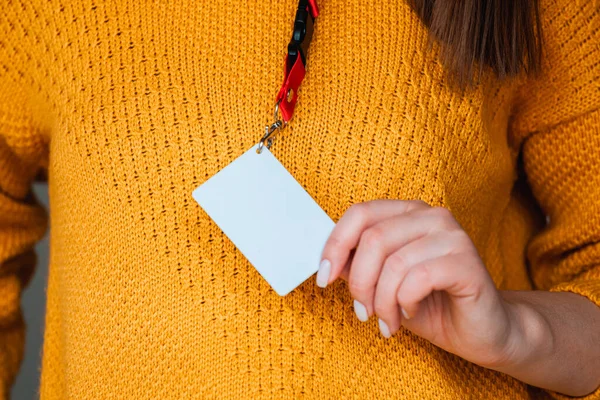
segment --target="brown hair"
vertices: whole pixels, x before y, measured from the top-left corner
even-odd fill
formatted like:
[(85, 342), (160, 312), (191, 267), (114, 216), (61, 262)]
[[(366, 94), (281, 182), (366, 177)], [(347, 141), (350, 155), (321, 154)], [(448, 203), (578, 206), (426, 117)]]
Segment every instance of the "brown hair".
[(537, 73), (541, 67), (542, 39), (539, 6), (539, 0), (407, 0), (430, 31), (431, 37), (442, 43), (442, 59), (445, 65), (454, 75), (461, 85), (472, 83), (474, 79), (479, 77), (487, 65), (500, 79), (517, 75), (522, 71), (529, 73)]

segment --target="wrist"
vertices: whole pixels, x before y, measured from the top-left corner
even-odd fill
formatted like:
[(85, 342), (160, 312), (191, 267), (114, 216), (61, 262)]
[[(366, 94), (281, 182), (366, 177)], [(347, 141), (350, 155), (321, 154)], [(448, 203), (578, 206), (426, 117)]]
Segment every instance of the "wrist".
[(552, 354), (554, 346), (554, 339), (550, 325), (532, 302), (526, 301), (520, 293), (515, 291), (500, 291), (509, 324), (508, 334), (502, 350), (502, 356), (495, 365), (487, 367), (511, 375), (526, 369), (535, 367), (537, 361), (547, 359), (547, 355)]

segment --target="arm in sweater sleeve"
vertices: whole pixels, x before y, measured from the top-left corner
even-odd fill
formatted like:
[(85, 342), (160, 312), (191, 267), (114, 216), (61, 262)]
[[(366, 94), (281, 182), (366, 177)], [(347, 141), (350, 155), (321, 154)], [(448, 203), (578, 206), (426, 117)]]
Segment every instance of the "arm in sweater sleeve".
[[(537, 289), (570, 292), (583, 296), (600, 308), (600, 65), (597, 60), (600, 49), (600, 11), (596, 2), (580, 1), (569, 2), (549, 0), (542, 2), (542, 10), (545, 47), (543, 70), (542, 75), (524, 84), (516, 106), (513, 128), (521, 145), (524, 169), (532, 192), (547, 218), (546, 227), (532, 239), (527, 250), (532, 278)], [(586, 398), (600, 400), (600, 389)], [(581, 326), (581, 329), (598, 329), (592, 326)], [(551, 393), (561, 399), (559, 394)]]
[[(583, 296), (597, 305), (600, 314), (600, 111), (596, 110), (576, 119), (535, 135), (528, 139), (523, 149), (524, 164), (533, 191), (548, 218), (546, 228), (532, 239), (528, 249), (532, 278), (537, 288), (557, 292), (570, 292)], [(600, 338), (600, 330), (597, 323), (590, 321), (579, 325), (582, 335)], [(600, 399), (600, 390), (596, 390), (588, 399)], [(591, 342), (592, 346), (600, 346), (600, 341)], [(600, 354), (597, 347), (594, 351), (587, 354)], [(578, 341), (578, 336), (572, 336), (569, 340)], [(594, 364), (600, 367), (599, 358)], [(563, 396), (552, 393), (559, 398)]]
[(35, 242), (43, 236), (46, 225), (45, 211), (35, 203), (26, 189), (27, 176), (31, 176), (31, 167), (20, 162), (10, 150), (4, 139), (0, 137), (0, 398), (7, 397), (22, 358), (24, 345), (24, 325), (20, 309), (20, 296), (22, 289), (31, 276), (35, 262), (35, 255), (32, 248)]
[(11, 385), (17, 373), (23, 355), (25, 332), (20, 307), (20, 293), (31, 276), (35, 262), (33, 246), (43, 235), (46, 229), (47, 220), (45, 210), (37, 204), (31, 193), (31, 182), (45, 169), (47, 162), (47, 141), (41, 133), (45, 130), (33, 118), (36, 102), (31, 94), (32, 80), (26, 77), (30, 76), (26, 66), (31, 59), (19, 46), (23, 46), (23, 41), (13, 40), (15, 30), (21, 29), (18, 25), (10, 22), (10, 10), (3, 9), (3, 16), (0, 20), (0, 399), (8, 398)]

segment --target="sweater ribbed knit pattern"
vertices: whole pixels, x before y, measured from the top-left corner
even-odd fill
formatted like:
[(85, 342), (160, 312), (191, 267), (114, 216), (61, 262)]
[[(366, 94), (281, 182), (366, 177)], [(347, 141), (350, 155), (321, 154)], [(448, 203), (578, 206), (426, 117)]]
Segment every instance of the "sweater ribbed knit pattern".
[[(273, 101), (283, 77), (283, 61), (298, 0), (258, 1), (7, 0), (0, 11), (0, 395), (7, 397), (22, 358), (25, 330), (18, 299), (36, 264), (31, 248), (47, 229), (47, 214), (29, 193), (33, 180), (47, 177), (50, 197), (51, 248), (41, 386), (41, 399), (519, 399), (561, 397), (467, 362), (402, 329), (389, 341), (380, 335), (375, 317), (363, 324), (355, 317), (347, 284), (341, 280), (321, 290), (311, 278), (287, 296), (279, 297), (190, 196), (193, 190), (257, 142), (272, 114)], [(459, 91), (441, 64), (439, 44), (428, 45), (428, 32), (405, 1), (383, 0), (353, 4), (340, 0), (322, 0), (308, 59), (308, 68), (293, 120), (277, 139), (271, 151), (336, 222), (352, 204), (375, 199), (421, 199), (432, 205), (448, 207), (473, 240), (498, 289), (571, 291), (600, 304), (600, 8), (597, 0), (542, 0), (541, 9), (545, 39), (543, 74), (501, 81), (488, 73), (473, 87)]]

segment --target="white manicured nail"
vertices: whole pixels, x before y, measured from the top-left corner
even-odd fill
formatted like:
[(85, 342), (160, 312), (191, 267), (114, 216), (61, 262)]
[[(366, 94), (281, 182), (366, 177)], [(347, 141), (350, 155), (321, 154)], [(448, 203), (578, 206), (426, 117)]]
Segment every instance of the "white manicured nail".
[(327, 286), (330, 274), (331, 266), (331, 264), (329, 260), (325, 259), (321, 261), (317, 275), (316, 279), (316, 283), (318, 287), (324, 288)]
[(402, 316), (403, 314), (404, 318), (408, 320), (409, 318), (410, 320), (410, 317), (404, 309), (402, 307), (401, 312), (402, 310)]
[(363, 322), (366, 322), (368, 319), (368, 314), (366, 309), (364, 305), (356, 300), (354, 300), (354, 310), (358, 319)]
[(379, 319), (379, 326), (381, 333), (385, 338), (389, 338), (391, 337), (391, 333), (388, 326), (387, 325), (383, 320)]

